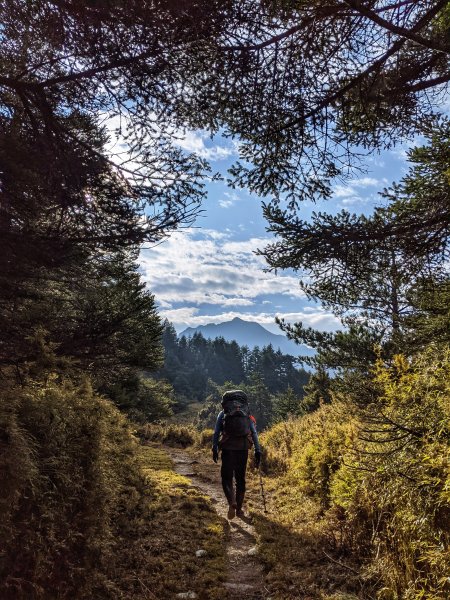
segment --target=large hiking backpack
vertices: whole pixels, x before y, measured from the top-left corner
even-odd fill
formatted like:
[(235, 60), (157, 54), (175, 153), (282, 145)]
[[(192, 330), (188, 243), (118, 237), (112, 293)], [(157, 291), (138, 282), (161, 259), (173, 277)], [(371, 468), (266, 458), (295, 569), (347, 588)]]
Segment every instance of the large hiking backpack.
[(222, 398), (222, 406), (224, 411), (223, 432), (225, 436), (231, 438), (250, 436), (250, 416), (248, 400), (246, 394), (240, 390), (226, 391)]

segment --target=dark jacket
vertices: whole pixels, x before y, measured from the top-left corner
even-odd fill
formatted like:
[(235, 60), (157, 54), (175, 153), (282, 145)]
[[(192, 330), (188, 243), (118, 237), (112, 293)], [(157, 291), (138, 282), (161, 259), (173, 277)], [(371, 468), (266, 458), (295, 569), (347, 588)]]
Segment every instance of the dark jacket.
[[(213, 449), (218, 449), (219, 445), (219, 439), (223, 429), (224, 411), (222, 410), (218, 415), (215, 427), (213, 439)], [(246, 448), (242, 447), (243, 443), (242, 438), (230, 438), (226, 440), (220, 446), (224, 448), (237, 450), (249, 448), (250, 442), (245, 437)], [(256, 428), (254, 421), (250, 418), (250, 428), (251, 436), (254, 446), (255, 452), (259, 452), (261, 451)]]

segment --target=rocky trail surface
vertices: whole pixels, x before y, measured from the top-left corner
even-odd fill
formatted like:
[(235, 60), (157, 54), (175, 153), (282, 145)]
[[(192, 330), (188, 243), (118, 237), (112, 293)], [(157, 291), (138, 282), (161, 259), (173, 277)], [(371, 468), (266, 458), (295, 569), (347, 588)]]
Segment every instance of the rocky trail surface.
[[(257, 600), (267, 599), (269, 595), (263, 583), (262, 567), (257, 557), (255, 531), (249, 518), (236, 518), (229, 520), (230, 532), (227, 550), (228, 563), (227, 568), (227, 576), (224, 586), (227, 598), (239, 598)], [(199, 461), (185, 451), (177, 448), (167, 447), (165, 449), (174, 462), (174, 467), (176, 472), (188, 478), (194, 486), (210, 497), (218, 514), (225, 519), (227, 519), (228, 506), (223, 493), (220, 480), (220, 468), (213, 463), (209, 464)]]

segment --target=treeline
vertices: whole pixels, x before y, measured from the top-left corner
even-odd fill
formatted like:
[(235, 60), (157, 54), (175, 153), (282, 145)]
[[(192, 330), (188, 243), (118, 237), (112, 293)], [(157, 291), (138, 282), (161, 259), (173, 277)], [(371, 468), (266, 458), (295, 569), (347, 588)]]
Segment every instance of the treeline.
[(252, 377), (258, 377), (264, 385), (269, 394), (275, 395), (286, 392), (289, 387), (298, 398), (302, 398), (304, 385), (309, 381), (309, 375), (305, 370), (297, 367), (295, 357), (283, 354), (280, 350), (275, 351), (271, 345), (261, 348), (257, 347), (250, 349), (246, 346), (241, 346), (235, 341), (227, 341), (222, 337), (207, 339), (200, 333), (196, 333), (191, 337), (178, 337), (172, 324), (165, 320), (162, 336), (162, 341), (165, 353), (164, 364), (158, 375), (169, 382), (173, 387), (178, 407), (196, 401), (204, 401), (210, 394), (212, 385), (222, 386), (227, 382), (235, 387), (249, 382)]

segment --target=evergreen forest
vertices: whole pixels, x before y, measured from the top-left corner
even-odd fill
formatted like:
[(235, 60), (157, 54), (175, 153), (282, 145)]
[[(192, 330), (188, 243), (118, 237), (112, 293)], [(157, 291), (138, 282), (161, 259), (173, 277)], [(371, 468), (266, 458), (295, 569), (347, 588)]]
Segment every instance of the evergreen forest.
[[(0, 6), (0, 594), (1, 600), (230, 600), (234, 598), (289, 600), (447, 600), (450, 596), (450, 133), (449, 106), (450, 3), (446, 0), (157, 0), (3, 0)], [(304, 297), (329, 311), (341, 325), (331, 332), (278, 316), (277, 323), (288, 338), (314, 349), (313, 356), (292, 357), (269, 346), (250, 349), (222, 338), (178, 337), (172, 324), (162, 318), (155, 296), (143, 279), (139, 263), (142, 249), (164, 243), (173, 233), (197, 225), (209, 184), (223, 179), (231, 189), (246, 189), (251, 203), (260, 201), (271, 243), (257, 252), (270, 272), (293, 272)], [(245, 520), (227, 516), (218, 466), (211, 452), (212, 432), (223, 392), (233, 386), (247, 392), (260, 436), (261, 464), (248, 460)], [(379, 191), (379, 201), (370, 213), (336, 208), (333, 186), (365, 171), (368, 160), (405, 145), (405, 171)], [(185, 152), (178, 142), (181, 134), (199, 130), (234, 141), (238, 156), (225, 175), (216, 173), (202, 152)]]
[[(299, 368), (294, 357), (284, 354), (279, 350), (275, 351), (271, 345), (262, 348), (256, 347), (251, 350), (246, 346), (240, 346), (234, 341), (228, 342), (222, 337), (206, 340), (201, 333), (196, 333), (191, 337), (178, 337), (172, 324), (165, 320), (162, 338), (165, 358), (163, 367), (155, 375), (172, 386), (175, 400), (174, 411), (179, 412), (189, 404), (210, 402), (214, 397), (217, 409), (216, 416), (219, 409), (221, 388), (243, 389), (251, 382), (259, 384), (258, 391), (250, 392), (250, 398), (255, 402), (254, 412), (262, 416), (258, 426), (263, 429), (275, 416), (276, 408), (282, 397), (289, 389), (295, 399), (291, 414), (297, 414), (301, 409), (301, 405), (304, 394), (304, 386), (308, 383), (309, 375), (304, 369)], [(264, 411), (257, 409), (256, 403), (261, 401), (262, 395), (267, 399)]]

